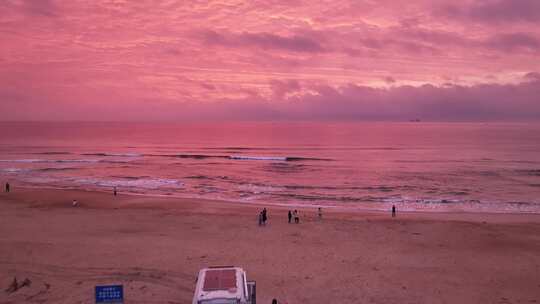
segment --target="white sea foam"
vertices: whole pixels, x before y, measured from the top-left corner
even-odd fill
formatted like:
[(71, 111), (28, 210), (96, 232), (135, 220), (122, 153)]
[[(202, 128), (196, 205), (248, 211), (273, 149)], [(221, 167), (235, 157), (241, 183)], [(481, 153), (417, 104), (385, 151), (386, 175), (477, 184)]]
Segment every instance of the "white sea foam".
[(142, 154), (136, 153), (110, 153), (106, 155), (109, 156), (125, 157), (142, 157)]
[(0, 160), (0, 162), (6, 162), (23, 163), (31, 163), (42, 162), (45, 160), (39, 159), (9, 159), (7, 160)]
[(93, 185), (101, 187), (123, 187), (130, 188), (149, 189), (172, 188), (179, 188), (183, 186), (183, 183), (180, 181), (175, 179), (157, 178), (146, 178), (130, 180), (122, 179), (107, 179), (85, 178), (73, 179), (73, 183), (84, 185)]
[(286, 191), (285, 187), (279, 187), (267, 185), (246, 184), (243, 184), (238, 186), (239, 189), (245, 191), (249, 192), (253, 194), (271, 193), (275, 192)]
[(98, 152), (94, 153), (83, 153), (80, 155), (94, 156), (113, 157), (142, 157), (143, 155), (139, 153), (114, 153), (104, 152), (106, 153), (101, 152)]
[(119, 178), (115, 179), (108, 178), (84, 177), (77, 177), (57, 176), (48, 175), (44, 176), (30, 176), (25, 178), (24, 181), (33, 184), (52, 186), (59, 187), (80, 188), (84, 189), (89, 188), (93, 189), (118, 187), (122, 189), (131, 189), (135, 191), (140, 190), (154, 190), (169, 189), (173, 190), (182, 188), (184, 184), (180, 180), (163, 178), (153, 178), (149, 177), (130, 179)]
[(15, 174), (16, 173), (27, 172), (31, 171), (30, 169), (20, 168), (5, 168), (0, 170), (3, 172)]
[(129, 160), (112, 160), (90, 159), (6, 159), (2, 160), (0, 160), (0, 162), (13, 163), (126, 163), (131, 161)]

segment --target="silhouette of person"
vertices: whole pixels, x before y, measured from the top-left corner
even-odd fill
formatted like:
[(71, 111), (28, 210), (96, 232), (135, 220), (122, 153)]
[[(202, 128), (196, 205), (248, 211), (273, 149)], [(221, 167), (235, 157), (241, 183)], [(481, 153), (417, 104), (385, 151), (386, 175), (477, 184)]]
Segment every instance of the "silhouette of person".
[(294, 215), (294, 220), (297, 225), (299, 222), (299, 217), (297, 209), (296, 211), (295, 209), (293, 213)]
[(322, 219), (322, 209), (320, 206), (318, 209), (318, 215), (319, 219)]
[(263, 215), (262, 210), (259, 214), (258, 218), (259, 224), (259, 226), (261, 226), (263, 222)]
[(288, 223), (291, 223), (292, 217), (292, 213), (289, 209), (288, 214)]
[(392, 207), (392, 217), (396, 217), (396, 208), (394, 204)]
[(117, 195), (117, 190), (116, 185), (113, 190), (114, 197), (115, 196)]
[(5, 185), (5, 192), (10, 192), (10, 184), (7, 182)]
[(272, 301), (272, 304), (278, 304), (277, 298), (276, 300), (275, 297)]
[(265, 207), (262, 212), (262, 221), (264, 225), (265, 225), (268, 218), (267, 217), (267, 211)]

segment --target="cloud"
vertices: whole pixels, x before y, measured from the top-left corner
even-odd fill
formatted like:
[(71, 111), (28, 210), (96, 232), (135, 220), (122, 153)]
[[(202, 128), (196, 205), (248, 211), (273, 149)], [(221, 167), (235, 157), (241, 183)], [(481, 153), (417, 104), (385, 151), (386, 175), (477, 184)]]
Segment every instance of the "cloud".
[(205, 30), (197, 33), (207, 45), (220, 46), (231, 48), (257, 48), (267, 50), (273, 50), (312, 54), (342, 54), (352, 57), (373, 57), (385, 54), (401, 53), (419, 55), (439, 55), (448, 54), (453, 50), (466, 48), (506, 53), (522, 50), (536, 52), (540, 47), (540, 39), (536, 34), (525, 32), (506, 32), (490, 34), (485, 37), (468, 37), (461, 33), (438, 29), (439, 30), (428, 29), (411, 25), (384, 28), (386, 29), (375, 28), (365, 31), (338, 32), (334, 30), (306, 31), (301, 35), (281, 36), (269, 33), (234, 33), (226, 31)]
[(271, 87), (273, 94), (273, 98), (277, 99), (281, 99), (286, 98), (287, 94), (296, 92), (300, 90), (301, 88), (300, 83), (296, 80), (284, 80), (286, 81), (278, 80), (272, 80), (271, 83)]
[(479, 0), (477, 1), (473, 1), (468, 5), (449, 5), (443, 6), (439, 13), (448, 17), (472, 20), (482, 22), (490, 23), (513, 22), (536, 22), (540, 21), (540, 1), (536, 0)]
[(396, 81), (393, 77), (389, 76), (387, 76), (382, 79), (388, 84), (392, 84), (396, 82)]
[(39, 16), (48, 17), (52, 17), (57, 16), (58, 12), (58, 7), (54, 0), (7, 0), (0, 4), (0, 8), (4, 7), (4, 8), (12, 10), (16, 10), (35, 17)]
[(57, 9), (56, 5), (53, 0), (24, 0), (27, 9), (31, 12), (39, 15), (48, 16), (53, 16), (57, 15)]
[(210, 84), (202, 83), (204, 84), (201, 84), (202, 87), (208, 90), (216, 90), (216, 87), (214, 85)]
[(536, 72), (530, 72), (524, 75), (524, 80), (527, 81), (540, 81), (540, 73)]
[[(410, 53), (423, 53), (434, 54), (440, 52), (434, 44), (448, 37), (445, 42), (450, 43), (456, 40), (457, 35), (453, 37), (449, 34), (430, 32), (431, 37), (420, 37), (413, 33), (404, 30), (397, 33), (391, 30), (373, 29), (369, 32), (358, 31), (340, 32), (333, 30), (323, 30), (319, 31), (303, 30), (301, 34), (279, 35), (264, 32), (252, 33), (248, 32), (236, 33), (226, 31), (206, 30), (197, 32), (198, 36), (202, 38), (205, 44), (213, 46), (221, 46), (231, 48), (256, 48), (266, 50), (272, 50), (311, 54), (345, 54), (352, 57), (371, 56), (374, 52), (389, 51), (394, 51)], [(443, 37), (435, 37), (438, 35)]]
[(490, 33), (484, 37), (468, 37), (460, 33), (443, 30), (437, 30), (409, 26), (405, 27), (393, 27), (387, 30), (387, 33), (378, 36), (387, 37), (400, 37), (400, 40), (375, 40), (369, 39), (362, 42), (365, 46), (382, 49), (391, 47), (395, 45), (409, 53), (424, 53), (428, 51), (432, 54), (447, 54), (454, 50), (467, 49), (487, 50), (487, 51), (507, 53), (519, 51), (526, 51), (535, 52), (540, 49), (540, 35), (534, 33), (524, 32), (508, 32)]
[(540, 117), (540, 101), (537, 96), (540, 92), (540, 81), (536, 80), (513, 85), (484, 84), (473, 86), (461, 86), (457, 85), (441, 86), (426, 85), (418, 87), (408, 86), (401, 86), (389, 88), (373, 88), (365, 86), (349, 85), (336, 88), (320, 88), (313, 94), (295, 98), (291, 104), (290, 112), (301, 118), (311, 118), (341, 120), (392, 120), (403, 121), (418, 117), (423, 120), (434, 121), (533, 120), (538, 121)]
[(488, 39), (483, 44), (488, 47), (505, 51), (513, 51), (517, 49), (524, 49), (534, 51), (538, 51), (540, 48), (540, 39), (530, 34), (526, 33), (510, 33), (506, 34), (498, 34)]
[(253, 33), (249, 32), (233, 33), (224, 31), (220, 32), (212, 30), (206, 30), (201, 33), (205, 43), (212, 45), (218, 45), (232, 47), (255, 47), (263, 49), (271, 49), (286, 50), (295, 52), (318, 53), (326, 51), (321, 44), (314, 37), (310, 37), (306, 35), (301, 35), (295, 34), (288, 36), (284, 36), (270, 33), (262, 32)]
[[(347, 84), (335, 87), (325, 84), (303, 84), (295, 80), (273, 81), (269, 84), (273, 94), (265, 97), (257, 94), (235, 99), (230, 98), (205, 102), (194, 100), (171, 102), (148, 99), (127, 103), (98, 102), (87, 100), (74, 103), (68, 100), (53, 102), (7, 91), (0, 94), (4, 101), (0, 106), (0, 113), (3, 119), (14, 119), (91, 120), (103, 120), (168, 121), (259, 120), (280, 120), (295, 121), (299, 120), (362, 121), (407, 121), (413, 118), (419, 118), (425, 121), (540, 121), (540, 78), (536, 72), (525, 74), (523, 83), (502, 85), (492, 83), (469, 86), (447, 84), (443, 86), (426, 85), (420, 86), (394, 86), (387, 88), (376, 88), (353, 84)], [(103, 98), (110, 93), (103, 92)], [(45, 109), (40, 104), (48, 104)]]
[[(513, 101), (509, 92), (516, 92), (516, 96), (534, 96), (523, 91), (538, 82), (534, 72), (522, 78), (527, 71), (540, 71), (540, 29), (538, 1), (510, 0), (439, 0), (436, 5), (425, 0), (391, 1), (323, 0), (319, 2), (295, 1), (293, 5), (284, 0), (235, 2), (225, 1), (114, 1), (1, 0), (0, 40), (5, 42), (0, 49), (0, 119), (83, 119), (98, 120), (147, 119), (164, 120), (209, 118), (312, 119), (408, 119), (418, 116), (427, 119), (525, 119), (539, 107), (530, 97), (528, 103)], [(443, 8), (437, 16), (433, 10), (435, 5)], [(521, 85), (506, 85), (521, 81)]]

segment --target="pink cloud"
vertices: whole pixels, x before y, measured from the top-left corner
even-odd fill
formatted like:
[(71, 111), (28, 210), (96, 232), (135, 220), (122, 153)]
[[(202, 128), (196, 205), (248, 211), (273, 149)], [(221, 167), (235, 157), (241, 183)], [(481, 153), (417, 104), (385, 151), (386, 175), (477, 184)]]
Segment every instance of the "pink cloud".
[(273, 94), (272, 98), (275, 98), (276, 100), (280, 100), (286, 97), (288, 93), (298, 92), (301, 88), (301, 87), (300, 83), (296, 80), (288, 80), (284, 81), (278, 80), (273, 80), (271, 83), (271, 87)]
[(454, 85), (442, 87), (426, 85), (419, 87), (403, 86), (386, 89), (377, 89), (364, 86), (351, 85), (337, 88), (319, 88), (316, 94), (301, 97), (294, 101), (294, 110), (286, 112), (298, 114), (301, 118), (316, 117), (322, 119), (377, 120), (406, 120), (417, 117), (429, 121), (471, 121), (510, 120), (537, 120), (540, 113), (540, 101), (537, 96), (540, 92), (540, 80), (513, 85), (486, 84), (473, 86), (458, 86)]
[[(525, 82), (505, 85), (493, 84), (484, 84), (472, 86), (449, 85), (445, 86), (424, 85), (419, 87), (407, 86), (398, 86), (390, 88), (375, 88), (352, 84), (336, 87), (325, 85), (303, 85), (296, 81), (274, 81), (271, 86), (272, 94), (268, 97), (253, 95), (237, 99), (227, 99), (208, 102), (189, 101), (178, 103), (147, 99), (134, 103), (84, 102), (75, 103), (67, 101), (59, 102), (32, 99), (32, 94), (17, 94), (4, 89), (0, 92), (0, 96), (4, 101), (0, 107), (1, 113), (8, 113), (12, 119), (25, 119), (40, 120), (48, 117), (57, 120), (94, 120), (87, 113), (98, 113), (103, 120), (210, 120), (385, 120), (406, 121), (413, 118), (420, 118), (426, 121), (490, 121), (537, 120), (540, 115), (540, 79), (536, 73), (530, 73), (524, 76)], [(45, 108), (39, 104), (48, 104)], [(107, 94), (114, 94), (113, 90)]]
[(517, 21), (532, 22), (536, 22), (540, 21), (540, 2), (536, 0), (481, 0), (475, 1), (465, 5), (454, 4), (445, 6), (441, 11), (444, 14), (450, 17), (454, 17), (484, 22), (513, 22)]
[(522, 49), (528, 50), (536, 52), (540, 50), (540, 39), (530, 34), (524, 33), (513, 33), (509, 34), (499, 34), (495, 35), (486, 41), (484, 45), (497, 49), (511, 51)]
[(270, 33), (261, 32), (257, 33), (242, 32), (240, 33), (218, 33), (217, 31), (207, 30), (202, 33), (205, 42), (210, 45), (237, 46), (257, 47), (264, 49), (279, 49), (297, 52), (312, 52), (316, 53), (325, 51), (324, 49), (318, 41), (312, 37), (299, 35), (283, 36)]
[(0, 4), (0, 8), (4, 7), (6, 9), (15, 10), (19, 10), (30, 15), (39, 16), (53, 17), (57, 15), (57, 7), (53, 0), (20, 0), (18, 1), (5, 1), (4, 3)]
[(426, 0), (399, 2), (387, 0), (375, 1), (338, 0), (330, 1), (260, 1), (240, 2), (218, 1), (196, 2), (176, 1), (158, 2), (146, 0), (128, 2), (94, 1), (89, 2), (11, 0), (0, 3), (0, 39), (4, 42), (0, 51), (0, 120), (28, 119), (39, 120), (119, 120), (252, 119), (390, 119), (405, 120), (417, 117), (435, 120), (506, 119), (532, 119), (538, 108), (537, 72), (540, 68), (540, 34), (538, 1), (514, 0), (453, 1), (441, 0), (436, 5)]

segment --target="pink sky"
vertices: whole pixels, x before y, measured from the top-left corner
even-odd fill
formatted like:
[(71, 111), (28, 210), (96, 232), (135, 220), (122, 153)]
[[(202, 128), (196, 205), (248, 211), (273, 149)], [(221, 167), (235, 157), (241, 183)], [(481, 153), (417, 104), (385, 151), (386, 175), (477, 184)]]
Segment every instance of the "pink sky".
[(455, 121), (470, 120), (539, 120), (540, 114), (540, 0), (478, 0), (474, 1), (442, 0), (377, 1), (373, 0), (320, 1), (272, 0), (242, 2), (238, 1), (101, 1), (5, 0), (0, 3), (0, 120), (156, 120), (170, 121), (203, 120), (406, 120), (418, 117), (427, 120)]

